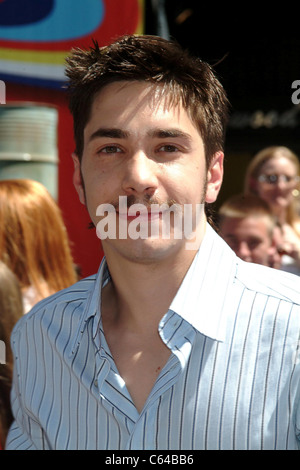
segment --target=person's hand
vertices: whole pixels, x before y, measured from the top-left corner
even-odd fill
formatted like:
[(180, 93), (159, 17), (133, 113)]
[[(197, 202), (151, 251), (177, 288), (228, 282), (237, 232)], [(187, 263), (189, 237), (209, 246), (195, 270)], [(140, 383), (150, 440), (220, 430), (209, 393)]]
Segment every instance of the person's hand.
[(299, 265), (300, 263), (300, 239), (296, 232), (295, 231), (290, 225), (286, 224), (282, 226), (282, 237), (281, 244), (280, 248), (282, 252), (293, 258)]

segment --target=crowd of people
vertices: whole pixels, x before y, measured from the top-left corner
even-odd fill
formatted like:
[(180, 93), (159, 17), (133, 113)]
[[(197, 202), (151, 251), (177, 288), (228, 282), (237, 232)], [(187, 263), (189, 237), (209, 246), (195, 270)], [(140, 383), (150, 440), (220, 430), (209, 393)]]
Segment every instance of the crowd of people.
[(67, 60), (70, 108), (74, 121), (75, 144), (73, 181), (81, 203), (85, 205), (95, 227), (101, 218), (96, 209), (101, 204), (113, 203), (120, 218), (117, 196), (128, 196), (127, 224), (134, 219), (128, 210), (133, 203), (145, 205), (149, 211), (147, 223), (151, 222), (150, 204), (166, 202), (166, 206), (202, 203), (200, 221), (192, 211), (192, 234), (196, 241), (191, 251), (171, 231), (168, 239), (102, 239), (104, 256), (97, 274), (86, 279), (78, 279), (65, 226), (58, 206), (40, 182), (23, 179), (0, 181), (0, 339), (6, 343), (6, 363), (0, 365), (0, 447), (10, 449), (194, 450), (199, 449), (295, 449), (300, 447), (300, 372), (297, 357), (300, 329), (300, 208), (299, 204), (300, 170), (298, 157), (287, 147), (269, 147), (256, 154), (247, 169), (243, 191), (224, 202), (219, 209), (217, 231), (209, 223), (209, 207), (216, 201), (222, 184), (225, 130), (228, 117), (228, 101), (225, 91), (209, 65), (191, 56), (177, 44), (158, 37), (133, 35), (121, 38), (111, 45), (100, 48), (96, 42), (87, 50), (75, 49)]
[[(288, 148), (283, 146), (272, 146), (260, 150), (252, 159), (246, 171), (244, 189), (242, 194), (233, 196), (223, 203), (219, 211), (220, 227), (220, 233), (236, 253), (244, 260), (267, 265), (279, 269), (300, 275), (300, 164), (298, 156)], [(272, 221), (272, 231), (267, 225), (266, 218)], [(264, 211), (265, 221), (260, 217)], [(251, 230), (255, 231), (253, 238)]]

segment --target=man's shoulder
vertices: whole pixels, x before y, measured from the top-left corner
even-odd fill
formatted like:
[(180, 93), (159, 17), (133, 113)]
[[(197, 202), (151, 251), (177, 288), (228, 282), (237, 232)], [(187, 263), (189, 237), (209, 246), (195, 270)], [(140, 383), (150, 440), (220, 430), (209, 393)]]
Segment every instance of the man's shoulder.
[(38, 322), (39, 324), (42, 318), (46, 321), (50, 322), (52, 318), (62, 317), (62, 314), (66, 312), (64, 318), (70, 317), (70, 313), (73, 317), (77, 316), (80, 317), (87, 303), (89, 296), (94, 291), (97, 274), (95, 274), (80, 280), (69, 287), (59, 291), (40, 301), (27, 313), (20, 319), (13, 330), (13, 334), (15, 334), (24, 328), (25, 324), (29, 325)]
[(300, 305), (300, 277), (290, 273), (260, 265), (252, 263), (248, 263), (240, 260), (238, 264), (237, 272), (236, 276), (238, 280), (244, 284), (246, 288), (257, 292), (263, 294)]
[(54, 306), (64, 304), (72, 303), (86, 300), (91, 292), (94, 290), (97, 275), (96, 274), (80, 280), (74, 284), (64, 289), (57, 292), (37, 303), (29, 314), (29, 315), (35, 315), (37, 311), (43, 311), (49, 308), (53, 309)]
[[(214, 240), (215, 244), (212, 251), (217, 253), (223, 261), (222, 265), (215, 263), (212, 268), (214, 274), (220, 271), (220, 265), (224, 270), (223, 278), (226, 279), (226, 274), (232, 265), (233, 269), (229, 272), (233, 274), (233, 282), (241, 283), (244, 288), (260, 294), (291, 302), (300, 306), (300, 276), (284, 271), (257, 264), (244, 261), (240, 259), (222, 238), (217, 234), (213, 232), (210, 227), (209, 237)], [(216, 251), (215, 246), (219, 247)]]

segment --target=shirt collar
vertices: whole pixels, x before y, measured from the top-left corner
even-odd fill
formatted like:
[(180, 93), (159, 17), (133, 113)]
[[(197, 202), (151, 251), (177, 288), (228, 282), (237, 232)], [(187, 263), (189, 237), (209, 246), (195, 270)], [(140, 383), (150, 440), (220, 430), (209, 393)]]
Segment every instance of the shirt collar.
[(91, 276), (91, 278), (95, 278), (94, 282), (92, 283), (87, 296), (87, 300), (84, 309), (81, 320), (78, 326), (77, 333), (75, 336), (72, 349), (71, 354), (75, 353), (80, 343), (83, 332), (87, 323), (90, 318), (94, 317), (93, 330), (93, 335), (94, 339), (97, 334), (101, 319), (101, 292), (102, 288), (110, 277), (109, 274), (106, 262), (105, 257), (103, 257), (97, 275)]
[(215, 232), (209, 224), (207, 223), (206, 232), (199, 249), (176, 295), (171, 304), (170, 309), (178, 314), (201, 333), (215, 340), (224, 341), (225, 337), (225, 329), (227, 316), (226, 311), (230, 307), (232, 296), (231, 288), (236, 272), (236, 267), (237, 257), (228, 246)]

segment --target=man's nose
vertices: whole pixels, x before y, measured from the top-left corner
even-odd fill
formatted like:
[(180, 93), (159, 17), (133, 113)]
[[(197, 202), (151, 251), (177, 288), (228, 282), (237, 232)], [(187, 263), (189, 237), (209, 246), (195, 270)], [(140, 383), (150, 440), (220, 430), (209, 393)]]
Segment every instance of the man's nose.
[(126, 194), (144, 195), (146, 194), (152, 196), (157, 189), (158, 185), (157, 173), (158, 169), (158, 164), (152, 159), (147, 156), (145, 152), (139, 151), (134, 154), (126, 163), (122, 184), (122, 187)]

